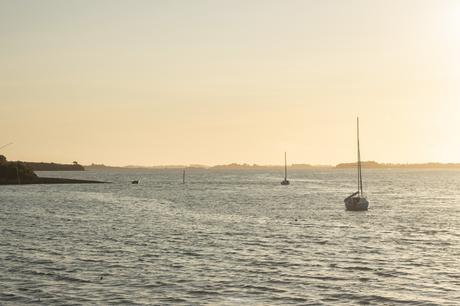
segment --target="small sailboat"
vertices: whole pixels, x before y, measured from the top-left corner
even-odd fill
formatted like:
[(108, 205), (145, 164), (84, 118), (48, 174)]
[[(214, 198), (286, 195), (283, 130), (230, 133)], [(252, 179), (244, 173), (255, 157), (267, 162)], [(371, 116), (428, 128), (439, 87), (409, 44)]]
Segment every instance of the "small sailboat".
[(344, 200), (346, 210), (353, 211), (363, 211), (368, 210), (369, 203), (363, 192), (362, 176), (361, 165), (360, 149), (359, 134), (359, 118), (357, 118), (357, 159), (358, 181), (358, 190), (346, 198)]
[(185, 184), (185, 168), (183, 169), (182, 178), (182, 183)]
[(139, 180), (134, 180), (130, 183), (135, 184), (139, 184)]
[(290, 183), (288, 179), (287, 181), (287, 164), (286, 151), (285, 154), (285, 174), (284, 179), (281, 183), (281, 185), (289, 185)]

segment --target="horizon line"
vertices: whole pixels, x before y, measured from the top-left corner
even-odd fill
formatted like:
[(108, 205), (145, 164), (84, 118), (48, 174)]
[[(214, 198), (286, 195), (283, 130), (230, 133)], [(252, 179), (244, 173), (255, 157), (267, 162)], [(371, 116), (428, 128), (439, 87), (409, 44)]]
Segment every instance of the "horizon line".
[[(281, 164), (267, 164), (230, 162), (232, 163), (214, 164), (213, 165), (196, 163), (186, 164), (167, 164), (145, 165), (137, 165), (133, 164), (121, 165), (112, 165), (100, 163), (80, 164), (84, 167), (96, 167), (121, 168), (169, 168), (176, 169), (185, 168), (205, 168), (228, 167), (234, 166), (235, 167), (276, 167), (276, 168), (285, 166)], [(437, 161), (419, 162), (380, 162), (372, 160), (361, 161), (364, 164), (372, 164), (378, 166), (424, 166), (431, 165), (450, 166), (448, 165), (460, 166), (460, 162), (441, 162)], [(323, 164), (301, 163), (293, 163), (286, 165), (289, 167), (298, 167), (327, 168), (334, 168), (338, 166), (354, 165), (358, 163), (356, 161), (352, 162), (340, 162), (336, 164)]]
[[(195, 168), (208, 168), (226, 166), (234, 165), (234, 166), (257, 167), (284, 167), (284, 164), (268, 164), (260, 163), (238, 162), (233, 162), (212, 164), (192, 163), (182, 164), (178, 163), (172, 164), (153, 164), (149, 165), (135, 164), (126, 164), (122, 165), (118, 164), (111, 164), (91, 162), (92, 163), (82, 163), (78, 162), (78, 164), (85, 167), (96, 166), (100, 166), (122, 168)], [(424, 165), (460, 165), (460, 161), (434, 161), (412, 162), (384, 162), (372, 160), (366, 160), (361, 163), (375, 163), (381, 166), (385, 166)], [(287, 164), (289, 167), (298, 166), (323, 167), (335, 167), (344, 164), (356, 164), (356, 161), (350, 161), (342, 162), (344, 161), (336, 163), (313, 163), (301, 162)], [(14, 160), (14, 161), (34, 163), (72, 164), (73, 162), (38, 161), (27, 160)], [(7, 161), (13, 161), (12, 159)]]

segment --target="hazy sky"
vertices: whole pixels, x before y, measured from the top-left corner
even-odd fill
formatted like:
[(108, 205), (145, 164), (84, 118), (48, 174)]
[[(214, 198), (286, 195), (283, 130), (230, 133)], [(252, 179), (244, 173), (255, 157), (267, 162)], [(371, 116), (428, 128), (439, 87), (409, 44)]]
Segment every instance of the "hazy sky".
[(355, 160), (355, 119), (358, 114), (361, 119), (363, 159), (385, 162), (460, 162), (460, 1), (439, 0), (390, 1), (384, 0), (250, 1), (92, 1), (0, 1), (0, 144), (15, 142), (0, 152), (13, 160), (97, 163), (120, 165), (134, 164), (141, 165), (244, 162), (266, 164), (282, 164), (285, 149), (290, 162), (331, 164)]

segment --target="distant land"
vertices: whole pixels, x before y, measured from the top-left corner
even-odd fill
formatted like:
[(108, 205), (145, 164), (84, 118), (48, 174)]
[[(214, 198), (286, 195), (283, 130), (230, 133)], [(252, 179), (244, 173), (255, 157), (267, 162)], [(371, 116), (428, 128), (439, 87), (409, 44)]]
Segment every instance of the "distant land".
[(44, 162), (22, 162), (24, 165), (34, 171), (84, 171), (85, 169), (84, 167), (76, 162), (69, 164), (48, 163)]
[[(234, 163), (229, 164), (210, 166), (197, 164), (187, 165), (174, 165), (152, 166), (109, 166), (102, 164), (92, 164), (83, 167), (87, 170), (117, 170), (142, 169), (146, 170), (151, 169), (187, 169), (191, 170), (195, 169), (208, 170), (280, 170), (285, 168), (281, 165), (268, 165), (248, 164), (244, 163), (242, 164)], [(296, 170), (326, 168), (334, 168), (334, 166), (326, 165), (295, 164), (287, 166), (292, 170)]]
[(76, 184), (99, 183), (104, 183), (104, 182), (89, 180), (72, 179), (64, 178), (59, 178), (39, 177), (26, 163), (15, 161), (8, 161), (4, 155), (0, 155), (0, 185), (13, 185), (36, 184)]
[(207, 169), (211, 168), (210, 166), (202, 165), (171, 165), (149, 166), (139, 166), (135, 165), (121, 166), (113, 166), (101, 164), (94, 164), (94, 163), (90, 165), (85, 165), (84, 168), (86, 170), (122, 170), (139, 169), (143, 170), (156, 169), (185, 169), (183, 168), (191, 169), (195, 168), (196, 169)]
[[(284, 169), (284, 165), (265, 165), (251, 164), (243, 164), (231, 163), (233, 164), (222, 165), (218, 165), (210, 167), (210, 169), (219, 170), (280, 170)], [(317, 169), (320, 168), (331, 168), (334, 166), (324, 165), (299, 164), (292, 164), (287, 167), (292, 170)]]
[[(281, 170), (285, 167), (282, 165), (267, 165), (249, 164), (245, 163), (241, 164), (237, 163), (233, 163), (229, 164), (210, 166), (196, 164), (188, 165), (171, 165), (149, 166), (110, 166), (102, 164), (94, 164), (83, 166), (87, 170), (131, 170), (135, 169), (144, 170), (172, 169), (207, 170)], [(438, 162), (405, 164), (399, 163), (380, 163), (373, 161), (366, 161), (362, 163), (363, 168), (372, 169), (460, 169), (460, 163), (436, 163)], [(341, 163), (334, 166), (330, 165), (295, 164), (287, 165), (290, 170), (328, 169), (343, 169), (356, 168), (356, 163)]]
[[(33, 171), (85, 171), (85, 168), (77, 162), (75, 161), (71, 164), (62, 164), (51, 162), (37, 162), (15, 161), (10, 161), (10, 163), (15, 162), (13, 163), (22, 164), (26, 168)], [(8, 161), (4, 155), (0, 155), (0, 162), (6, 163), (4, 162)]]
[[(439, 163), (435, 162), (423, 163), (414, 163), (412, 164), (408, 163), (404, 164), (400, 163), (380, 163), (373, 161), (366, 161), (362, 163), (362, 167), (372, 169), (460, 169), (460, 163)], [(342, 163), (335, 166), (335, 168), (341, 169), (354, 168), (356, 167), (356, 163)]]

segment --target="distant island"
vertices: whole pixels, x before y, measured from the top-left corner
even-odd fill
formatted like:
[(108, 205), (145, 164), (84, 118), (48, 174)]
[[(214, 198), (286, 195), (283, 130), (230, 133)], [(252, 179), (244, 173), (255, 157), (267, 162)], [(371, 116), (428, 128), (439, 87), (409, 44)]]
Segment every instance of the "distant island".
[(136, 169), (136, 170), (167, 169), (185, 169), (183, 168), (192, 169), (207, 169), (211, 168), (209, 166), (201, 165), (175, 165), (153, 166), (138, 166), (134, 165), (122, 166), (113, 166), (101, 164), (94, 164), (86, 165), (84, 167), (85, 170), (131, 170)]
[[(280, 171), (284, 169), (284, 166), (280, 165), (264, 165), (241, 163), (231, 163), (229, 164), (210, 166), (196, 164), (188, 165), (175, 165), (153, 166), (110, 166), (102, 164), (93, 164), (84, 166), (84, 169), (89, 170), (169, 170), (179, 169), (198, 170), (273, 170)], [(429, 163), (402, 164), (398, 163), (379, 163), (375, 161), (366, 161), (362, 163), (362, 167), (369, 169), (460, 169), (460, 163), (437, 163), (433, 162)], [(288, 165), (289, 170), (303, 170), (326, 169), (347, 169), (356, 168), (356, 163), (341, 163), (334, 166), (330, 165), (295, 164)]]
[[(218, 165), (210, 167), (208, 169), (221, 170), (281, 170), (285, 167), (281, 165), (273, 165), (243, 164), (231, 163), (233, 164), (222, 165)], [(293, 165), (288, 165), (289, 169), (294, 170), (314, 169), (323, 168), (331, 168), (334, 166), (324, 165), (299, 164), (291, 164)]]
[[(145, 170), (154, 170), (177, 169), (200, 170), (279, 170), (284, 169), (284, 166), (278, 165), (271, 165), (245, 164), (231, 163), (231, 164), (208, 166), (199, 164), (183, 165), (175, 165), (153, 166), (109, 166), (102, 164), (94, 164), (83, 166), (87, 170), (130, 170), (134, 169)], [(294, 164), (293, 164), (288, 167), (293, 170), (313, 169), (324, 168), (333, 168), (333, 166), (327, 165)]]
[(25, 163), (16, 161), (7, 161), (6, 157), (0, 154), (0, 185), (11, 185), (34, 184), (71, 184), (94, 183), (104, 183), (99, 181), (57, 178), (39, 177), (34, 171), (34, 170)]
[[(398, 163), (380, 163), (373, 161), (366, 161), (361, 163), (363, 168), (374, 169), (460, 169), (460, 163), (437, 163), (433, 162), (427, 163), (402, 164)], [(342, 163), (335, 166), (335, 168), (340, 169), (356, 168), (358, 164), (354, 163)]]

